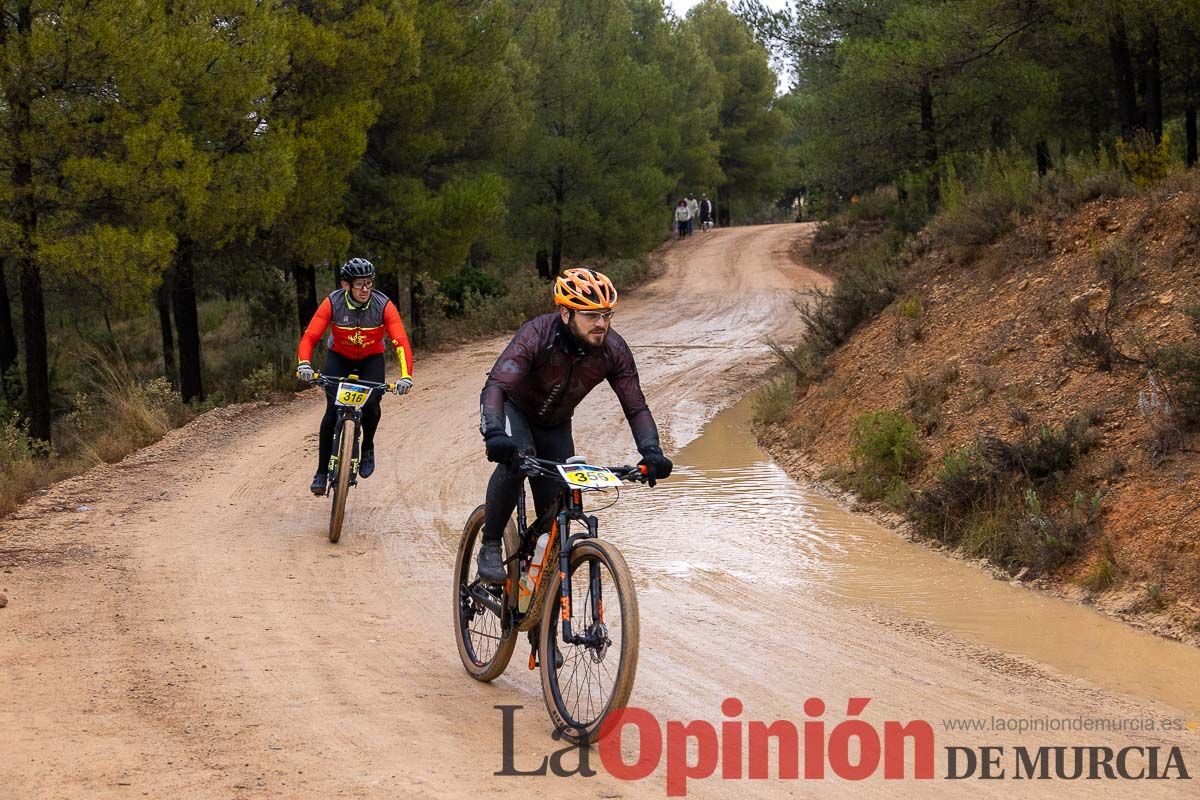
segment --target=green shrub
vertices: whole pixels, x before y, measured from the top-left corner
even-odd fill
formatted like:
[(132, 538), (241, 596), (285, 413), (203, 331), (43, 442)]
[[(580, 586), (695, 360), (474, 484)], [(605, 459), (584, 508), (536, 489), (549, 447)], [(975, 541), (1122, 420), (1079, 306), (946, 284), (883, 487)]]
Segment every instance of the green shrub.
[[(908, 512), (919, 533), (992, 560), (1009, 568), (1024, 566), (1039, 570), (1052, 569), (1078, 550), (1099, 521), (1100, 494), (1088, 497), (1078, 490), (1070, 498), (1058, 497), (1066, 475), (1084, 454), (1096, 445), (1098, 436), (1093, 427), (1099, 420), (1095, 414), (1076, 414), (1060, 428), (1043, 427), (1012, 443), (995, 437), (981, 437), (973, 444), (948, 453), (930, 486), (915, 496)], [(1060, 510), (1052, 514), (1043, 498), (1049, 498)]]
[(896, 342), (901, 343), (911, 340), (916, 341), (921, 340), (923, 329), (924, 310), (920, 294), (911, 294), (900, 300), (897, 305), (897, 322), (895, 332)]
[(844, 217), (839, 216), (821, 224), (814, 235), (814, 246), (827, 246), (845, 239), (849, 234), (849, 228)]
[(209, 352), (205, 361), (204, 380), (209, 394), (217, 404), (262, 399), (272, 392), (288, 392), (301, 388), (294, 376), (296, 339), (291, 333), (281, 332), (273, 334), (268, 333), (257, 337), (248, 336), (233, 343)]
[(757, 391), (753, 401), (753, 418), (756, 423), (765, 424), (776, 424), (785, 421), (788, 417), (793, 406), (795, 397), (794, 384), (786, 380), (779, 380), (768, 384)]
[(461, 316), (470, 303), (471, 308), (479, 303), (502, 297), (507, 293), (508, 289), (504, 282), (482, 270), (468, 265), (441, 283), (440, 290), (446, 300), (446, 311), (448, 316), (454, 317)]
[(58, 476), (47, 471), (48, 462), (53, 453), (52, 448), (46, 443), (29, 436), (27, 425), (17, 412), (11, 411), (0, 417), (0, 515), (10, 513), (28, 492)]
[(919, 321), (923, 315), (923, 308), (920, 295), (914, 294), (908, 296), (901, 300), (898, 306), (898, 314), (905, 319), (914, 322)]
[(0, 420), (0, 464), (6, 469), (20, 465), (24, 465), (49, 456), (51, 451), (49, 444), (31, 437), (28, 433), (28, 425), (16, 411), (12, 411)]
[(844, 211), (844, 219), (851, 224), (876, 221), (889, 221), (894, 219), (898, 213), (896, 191), (893, 187), (883, 187), (868, 192), (858, 197), (858, 201), (847, 206)]
[(1116, 148), (1119, 160), (1130, 175), (1135, 185), (1140, 189), (1144, 189), (1166, 177), (1171, 170), (1170, 139), (1169, 135), (1164, 135), (1160, 141), (1155, 142), (1153, 134), (1140, 129), (1128, 143), (1122, 138), (1116, 139)]
[(1161, 348), (1151, 355), (1150, 365), (1162, 379), (1167, 397), (1157, 402), (1171, 406), (1167, 415), (1177, 421), (1184, 430), (1195, 430), (1200, 428), (1200, 306), (1190, 306), (1184, 310), (1193, 329), (1193, 336), (1182, 343)]
[(856, 467), (860, 470), (883, 476), (899, 476), (908, 472), (922, 460), (923, 454), (917, 440), (917, 431), (912, 421), (900, 411), (879, 410), (855, 417), (851, 425), (851, 455)]
[(888, 237), (872, 244), (850, 265), (839, 273), (832, 289), (814, 289), (798, 292), (793, 302), (806, 328), (806, 341), (810, 343), (816, 356), (823, 358), (844, 342), (861, 325), (877, 317), (894, 299), (898, 293), (901, 283), (898, 251), (901, 241), (898, 237)]
[(1018, 208), (1011, 198), (1000, 192), (992, 190), (983, 190), (970, 193), (961, 204), (954, 208), (945, 210), (938, 214), (930, 224), (933, 234), (940, 239), (962, 246), (974, 247), (987, 244), (1016, 227), (1017, 223), (1015, 216)]
[(791, 373), (795, 388), (805, 387), (821, 377), (824, 371), (824, 360), (812, 341), (805, 340), (794, 346), (789, 346), (768, 337), (765, 342), (780, 364)]
[(1115, 585), (1119, 578), (1119, 570), (1116, 564), (1110, 540), (1104, 539), (1100, 557), (1080, 582), (1083, 587), (1091, 591), (1098, 592), (1104, 591)]
[[(265, 400), (272, 394), (278, 391), (283, 377), (282, 372), (276, 364), (268, 362), (250, 372), (240, 383), (239, 394), (242, 399), (251, 400)], [(290, 371), (286, 376), (288, 384), (294, 383), (294, 379)]]

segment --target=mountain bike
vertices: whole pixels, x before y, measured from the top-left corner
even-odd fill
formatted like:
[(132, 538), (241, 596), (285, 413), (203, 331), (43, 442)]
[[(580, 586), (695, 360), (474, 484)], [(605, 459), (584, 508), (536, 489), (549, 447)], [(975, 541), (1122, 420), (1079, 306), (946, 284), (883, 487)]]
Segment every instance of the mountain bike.
[(327, 468), (327, 493), (331, 495), (332, 503), (328, 534), (330, 543), (337, 543), (340, 537), (349, 489), (356, 485), (359, 465), (362, 410), (375, 391), (392, 391), (394, 384), (361, 380), (354, 373), (344, 378), (326, 376), (317, 374), (312, 382), (317, 385), (336, 387), (335, 400), (337, 414), (332, 443), (331, 455)]
[[(519, 632), (527, 632), (532, 646), (528, 669), (540, 667), (543, 695), (550, 717), (563, 736), (573, 743), (594, 742), (607, 715), (626, 706), (636, 673), (639, 627), (636, 593), (627, 563), (615, 545), (598, 538), (598, 518), (584, 513), (583, 494), (619, 488), (622, 482), (645, 482), (645, 468), (627, 466), (606, 468), (590, 465), (580, 455), (561, 463), (527, 456), (518, 462), (523, 475), (556, 478), (563, 486), (554, 504), (531, 526), (527, 526), (525, 490), (519, 492), (515, 526), (509, 520), (502, 540), (509, 576), (503, 585), (484, 584), (474, 572), (485, 512), (482, 504), (470, 514), (461, 537), (455, 566), (454, 619), (457, 645), (464, 668), (476, 680), (487, 682), (499, 677), (509, 664)], [(539, 573), (534, 558), (541, 534), (549, 535)], [(531, 590), (521, 582), (533, 573), (538, 575)], [(572, 522), (583, 525), (579, 532), (571, 535)], [(558, 597), (559, 613), (555, 613), (554, 598)]]

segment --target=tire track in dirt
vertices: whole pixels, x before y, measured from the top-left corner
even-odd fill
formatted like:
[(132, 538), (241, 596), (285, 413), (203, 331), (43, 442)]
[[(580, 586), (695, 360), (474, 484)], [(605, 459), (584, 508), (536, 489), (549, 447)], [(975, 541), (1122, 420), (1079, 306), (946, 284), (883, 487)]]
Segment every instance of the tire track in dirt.
[[(0, 525), (3, 546), (42, 554), (38, 563), (13, 563), (0, 577), (12, 603), (0, 615), (0, 782), (17, 797), (447, 797), (508, 795), (663, 797), (662, 773), (634, 785), (612, 779), (496, 778), (502, 762), (499, 704), (524, 705), (515, 722), (515, 764), (527, 768), (555, 749), (536, 677), (525, 670), (523, 643), (504, 677), (486, 686), (463, 674), (452, 639), (450, 573), (461, 522), (481, 499), (489, 470), (476, 432), (478, 396), (484, 376), (507, 336), (422, 359), (416, 366), (417, 390), (400, 401), (385, 397), (376, 474), (352, 493), (341, 544), (324, 539), (328, 502), (307, 495), (322, 399), (316, 391), (282, 407), (214, 412), (121, 463), (63, 483)], [(878, 620), (867, 610), (830, 605), (817, 593), (731, 579), (717, 566), (703, 582), (681, 582), (650, 565), (634, 562), (643, 634), (633, 702), (664, 719), (719, 719), (721, 699), (736, 695), (746, 704), (745, 718), (802, 720), (803, 699), (820, 695), (834, 710), (850, 696), (873, 696), (872, 720), (1008, 714), (1087, 714), (1106, 705), (1157, 714), (1161, 707), (1013, 668), (973, 649)], [(673, 451), (697, 436), (704, 422), (758, 381), (771, 360), (761, 337), (797, 334), (789, 289), (827, 282), (791, 259), (793, 246), (812, 226), (781, 225), (715, 231), (665, 248), (663, 274), (622, 301), (615, 327), (630, 341), (665, 441)], [(692, 785), (694, 796), (924, 797), (1045, 796), (1045, 787), (1008, 783), (827, 782), (717, 782)], [(631, 460), (633, 445), (615, 398), (602, 386), (576, 414), (579, 451), (608, 464)], [(604, 532), (619, 545), (670, 513), (647, 492), (636, 518), (618, 508), (603, 518)], [(1123, 787), (1055, 784), (1062, 796), (1118, 796)], [(1186, 796), (1176, 785), (1138, 786), (1144, 796)], [(86, 502), (90, 512), (53, 512)]]

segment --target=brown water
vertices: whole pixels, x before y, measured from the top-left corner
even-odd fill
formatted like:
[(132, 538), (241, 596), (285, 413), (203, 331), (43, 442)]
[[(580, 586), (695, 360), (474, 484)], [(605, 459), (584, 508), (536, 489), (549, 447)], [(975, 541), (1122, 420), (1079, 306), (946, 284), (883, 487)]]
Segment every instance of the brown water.
[(652, 509), (654, 522), (636, 536), (622, 537), (622, 546), (638, 575), (685, 581), (725, 581), (734, 593), (739, 582), (791, 591), (843, 607), (876, 607), (917, 619), (969, 641), (1036, 660), (1066, 673), (1129, 694), (1168, 703), (1191, 713), (1200, 713), (1200, 650), (1153, 636), (1105, 617), (1086, 607), (994, 579), (974, 566), (942, 556), (798, 486), (756, 443), (749, 428), (750, 402), (745, 400), (705, 424), (700, 436), (681, 449), (676, 456), (677, 474), (653, 493), (631, 492), (614, 511), (623, 526), (647, 520)]

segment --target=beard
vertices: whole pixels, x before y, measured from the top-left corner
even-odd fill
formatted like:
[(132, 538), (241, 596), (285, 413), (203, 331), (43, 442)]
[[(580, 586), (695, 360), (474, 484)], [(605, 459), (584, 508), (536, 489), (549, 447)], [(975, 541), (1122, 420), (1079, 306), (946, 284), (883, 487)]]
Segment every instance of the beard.
[(568, 325), (568, 329), (577, 340), (589, 347), (596, 348), (601, 347), (610, 329), (610, 327), (598, 328), (589, 324), (586, 328), (582, 327), (577, 316), (572, 315)]

